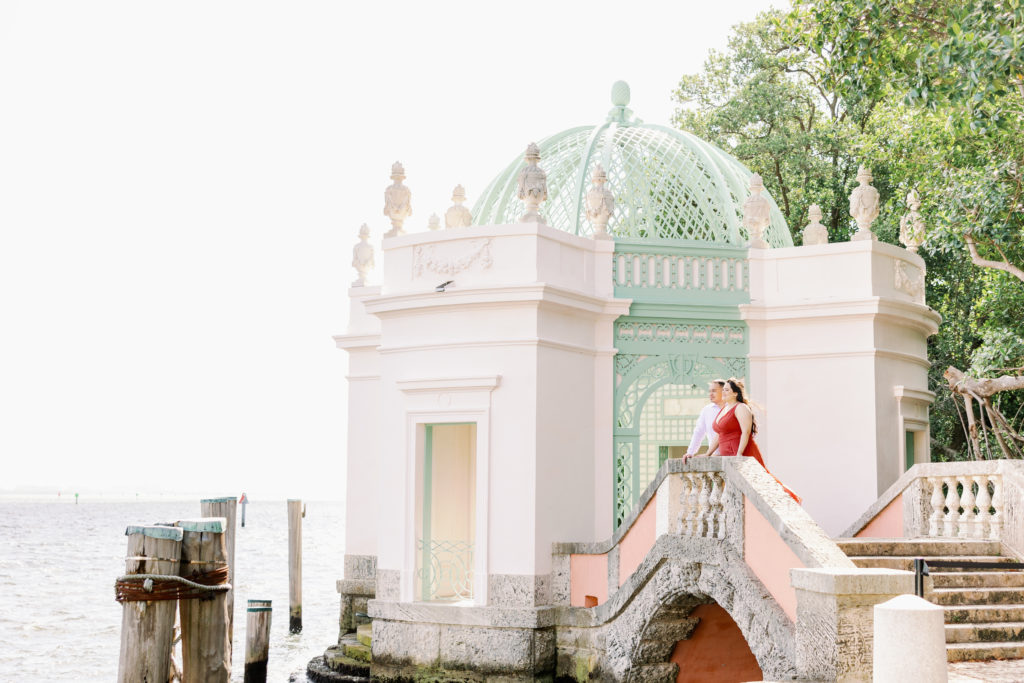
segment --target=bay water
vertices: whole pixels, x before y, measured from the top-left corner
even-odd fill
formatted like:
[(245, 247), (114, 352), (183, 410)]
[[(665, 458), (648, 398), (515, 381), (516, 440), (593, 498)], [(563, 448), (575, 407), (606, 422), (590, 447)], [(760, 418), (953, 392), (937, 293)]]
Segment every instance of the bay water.
[[(82, 495), (77, 505), (67, 493), (59, 498), (0, 496), (0, 681), (116, 681), (122, 608), (114, 599), (114, 580), (124, 573), (127, 525), (200, 517), (199, 498), (168, 500), (166, 496), (135, 501)], [(247, 599), (271, 599), (273, 603), (268, 679), (277, 683), (305, 670), (306, 663), (338, 639), (339, 601), (335, 586), (343, 571), (343, 503), (308, 501), (303, 525), (303, 632), (288, 634), (288, 530), (286, 501), (256, 501), (247, 505), (246, 528), (237, 527), (234, 636), (232, 681), (243, 681)]]

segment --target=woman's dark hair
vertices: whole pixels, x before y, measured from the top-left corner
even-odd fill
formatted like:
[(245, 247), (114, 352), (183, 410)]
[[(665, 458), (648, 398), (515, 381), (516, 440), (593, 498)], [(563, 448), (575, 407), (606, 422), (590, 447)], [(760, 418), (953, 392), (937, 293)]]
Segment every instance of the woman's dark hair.
[[(738, 402), (748, 405), (750, 408), (750, 404), (747, 397), (744, 392), (744, 386), (743, 381), (731, 376), (729, 379), (725, 381), (736, 395)], [(756, 418), (751, 408), (751, 418), (752, 422), (751, 427), (751, 436), (754, 436), (757, 432)]]

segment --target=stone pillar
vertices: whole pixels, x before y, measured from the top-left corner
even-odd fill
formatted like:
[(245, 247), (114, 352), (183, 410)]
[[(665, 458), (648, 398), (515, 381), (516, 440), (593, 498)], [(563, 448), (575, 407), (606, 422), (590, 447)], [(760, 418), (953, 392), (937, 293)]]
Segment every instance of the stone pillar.
[(337, 580), (337, 590), (340, 595), (339, 639), (347, 633), (354, 632), (360, 621), (355, 617), (356, 613), (368, 614), (368, 601), (374, 599), (376, 584), (376, 556), (345, 555), (344, 579)]
[(874, 683), (901, 683), (905, 681), (914, 681), (918, 683), (946, 683), (948, 679), (944, 616), (942, 608), (914, 595), (901, 595), (874, 607), (874, 641), (878, 643), (874, 648), (873, 659)]
[(796, 648), (796, 665), (800, 679), (868, 683), (872, 680), (873, 652), (873, 607), (898, 595), (913, 593), (913, 572), (886, 569), (796, 568), (791, 570), (791, 582), (797, 597)]

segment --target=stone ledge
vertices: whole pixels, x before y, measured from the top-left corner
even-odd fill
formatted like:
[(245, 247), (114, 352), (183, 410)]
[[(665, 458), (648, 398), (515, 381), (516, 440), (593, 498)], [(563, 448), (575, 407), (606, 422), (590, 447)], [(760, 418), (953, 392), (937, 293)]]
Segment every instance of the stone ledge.
[(763, 467), (751, 457), (731, 457), (725, 466), (729, 486), (735, 486), (768, 522), (786, 544), (806, 567), (854, 568), (854, 564), (803, 508), (791, 498)]
[(795, 568), (790, 570), (791, 582), (795, 589), (818, 593), (836, 595), (893, 595), (913, 593), (914, 585), (914, 573), (909, 571), (875, 568)]
[(394, 621), (473, 626), (518, 628), (546, 628), (554, 625), (556, 609), (550, 606), (531, 608), (502, 608), (421, 603), (405, 603), (380, 600), (370, 600), (368, 604), (369, 616), (374, 619), (383, 619)]
[(338, 579), (336, 582), (336, 589), (339, 594), (354, 595), (373, 597), (375, 595), (376, 581), (372, 579)]

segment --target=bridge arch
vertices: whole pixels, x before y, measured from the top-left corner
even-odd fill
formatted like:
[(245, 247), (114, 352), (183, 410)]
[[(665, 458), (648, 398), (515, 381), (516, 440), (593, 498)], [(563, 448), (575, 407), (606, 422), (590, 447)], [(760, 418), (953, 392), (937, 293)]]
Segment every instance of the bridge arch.
[(677, 669), (670, 659), (675, 642), (691, 638), (700, 620), (692, 614), (698, 606), (715, 604), (722, 608), (735, 623), (766, 679), (778, 680), (795, 676), (795, 629), (793, 624), (752, 573), (739, 555), (732, 550), (708, 546), (702, 561), (669, 556), (663, 558), (631, 600), (607, 626), (605, 665), (614, 679), (639, 683), (643, 681), (675, 681)]

